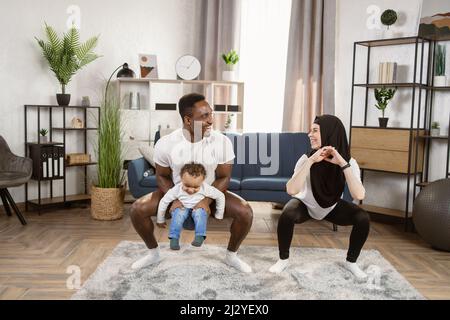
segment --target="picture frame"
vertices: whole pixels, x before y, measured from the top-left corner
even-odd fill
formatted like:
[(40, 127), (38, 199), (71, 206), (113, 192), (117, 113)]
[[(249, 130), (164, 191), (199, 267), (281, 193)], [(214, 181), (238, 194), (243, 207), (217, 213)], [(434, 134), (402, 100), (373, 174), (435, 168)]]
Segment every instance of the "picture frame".
[(420, 17), (420, 23), (418, 29), (418, 36), (421, 37), (433, 40), (450, 40), (450, 4), (446, 2), (439, 2), (435, 0), (428, 2), (427, 0), (427, 5), (423, 4)]
[(141, 78), (147, 78), (158, 79), (158, 77), (157, 56), (152, 54), (139, 54), (139, 56), (140, 74)]

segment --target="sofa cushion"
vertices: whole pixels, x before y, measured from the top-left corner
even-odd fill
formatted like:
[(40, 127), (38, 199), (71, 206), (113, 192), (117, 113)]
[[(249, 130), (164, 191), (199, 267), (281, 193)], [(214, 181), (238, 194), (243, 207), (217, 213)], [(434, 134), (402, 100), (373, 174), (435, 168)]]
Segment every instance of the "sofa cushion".
[(281, 191), (285, 191), (287, 181), (291, 178), (287, 177), (265, 176), (259, 176), (254, 177), (245, 177), (241, 182), (241, 190), (264, 190)]
[(143, 187), (147, 187), (156, 188), (157, 186), (156, 176), (154, 175), (150, 175), (146, 177), (144, 177), (140, 180), (139, 185)]
[(228, 190), (233, 191), (240, 190), (241, 186), (241, 183), (240, 179), (237, 179), (232, 177), (230, 180), (228, 188)]

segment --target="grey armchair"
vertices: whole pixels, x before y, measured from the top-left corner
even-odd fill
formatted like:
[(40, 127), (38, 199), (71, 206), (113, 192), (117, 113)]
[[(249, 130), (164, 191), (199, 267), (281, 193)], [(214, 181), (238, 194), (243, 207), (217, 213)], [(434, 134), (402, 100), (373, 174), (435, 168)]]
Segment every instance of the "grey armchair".
[(8, 145), (2, 136), (0, 136), (0, 194), (7, 216), (12, 216), (10, 206), (11, 206), (23, 226), (26, 225), (26, 221), (10, 194), (7, 188), (19, 186), (27, 182), (30, 178), (32, 174), (32, 161), (30, 158), (20, 157), (13, 154)]

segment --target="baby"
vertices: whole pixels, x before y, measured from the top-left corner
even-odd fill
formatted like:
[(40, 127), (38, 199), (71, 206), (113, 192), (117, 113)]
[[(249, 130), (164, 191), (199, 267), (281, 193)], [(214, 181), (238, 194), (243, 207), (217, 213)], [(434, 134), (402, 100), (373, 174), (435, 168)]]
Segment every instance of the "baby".
[(174, 200), (178, 199), (184, 206), (180, 208), (177, 208), (171, 212), (172, 219), (169, 230), (170, 248), (174, 250), (180, 250), (179, 241), (180, 233), (184, 223), (188, 218), (192, 218), (195, 225), (195, 238), (191, 245), (200, 247), (206, 237), (207, 213), (203, 208), (193, 209), (197, 204), (206, 197), (210, 198), (216, 201), (216, 209), (215, 218), (219, 219), (223, 219), (225, 203), (225, 197), (223, 193), (216, 188), (204, 182), (206, 175), (206, 171), (203, 165), (194, 163), (190, 163), (183, 166), (180, 173), (181, 181), (169, 190), (160, 201), (158, 208), (157, 221), (158, 227), (165, 228), (165, 214), (168, 207)]

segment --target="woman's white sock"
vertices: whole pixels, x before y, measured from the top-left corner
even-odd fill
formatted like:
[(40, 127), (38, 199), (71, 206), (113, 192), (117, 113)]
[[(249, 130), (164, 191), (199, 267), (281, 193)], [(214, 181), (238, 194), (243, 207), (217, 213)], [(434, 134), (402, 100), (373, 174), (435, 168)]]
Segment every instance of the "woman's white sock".
[(289, 263), (289, 259), (279, 259), (275, 264), (270, 267), (269, 271), (273, 273), (279, 273), (286, 269), (288, 267)]
[(362, 271), (356, 263), (348, 262), (350, 261), (345, 261), (345, 265), (348, 270), (356, 277), (359, 279), (363, 279), (368, 277), (366, 273)]
[(149, 252), (147, 255), (133, 263), (131, 267), (135, 270), (138, 269), (154, 264), (160, 261), (161, 259), (159, 246), (157, 247), (149, 250)]
[(225, 261), (226, 264), (235, 268), (240, 271), (245, 273), (249, 273), (252, 272), (252, 268), (246, 263), (239, 258), (238, 259), (237, 254), (238, 253), (227, 250)]

